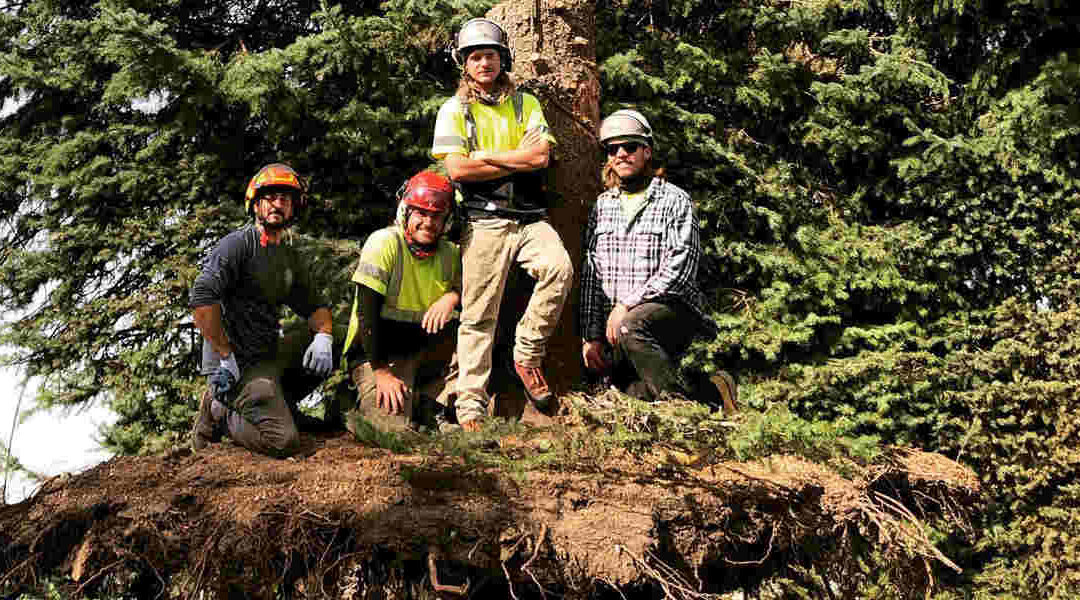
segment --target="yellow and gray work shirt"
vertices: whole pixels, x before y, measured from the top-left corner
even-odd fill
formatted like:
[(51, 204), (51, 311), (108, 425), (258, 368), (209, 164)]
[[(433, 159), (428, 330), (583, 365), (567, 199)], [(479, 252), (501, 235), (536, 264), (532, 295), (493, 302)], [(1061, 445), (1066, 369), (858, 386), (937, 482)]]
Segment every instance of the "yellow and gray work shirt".
[[(540, 131), (553, 147), (556, 143), (537, 98), (530, 93), (521, 93), (521, 119), (517, 118), (512, 95), (505, 98), (496, 106), (477, 102), (464, 106), (457, 97), (450, 97), (441, 107), (437, 116), (431, 154), (435, 159), (442, 160), (448, 155), (456, 153), (479, 159), (492, 153), (508, 151), (517, 149), (526, 132), (534, 129)], [(464, 110), (469, 110), (475, 124), (475, 129), (471, 131)]]
[[(421, 324), (425, 313), (431, 305), (449, 291), (461, 291), (461, 264), (459, 247), (450, 241), (440, 240), (435, 254), (425, 258), (418, 258), (409, 251), (400, 225), (396, 224), (372, 233), (363, 246), (359, 264), (352, 277), (353, 282), (367, 287), (385, 297), (379, 316), (385, 320), (411, 324)], [(354, 305), (346, 346), (350, 346), (359, 328), (359, 318)], [(459, 316), (455, 310), (454, 319)]]
[[(551, 146), (555, 146), (555, 138), (551, 133), (538, 100), (532, 94), (516, 91), (493, 105), (477, 102), (464, 104), (455, 96), (446, 101), (440, 109), (436, 121), (431, 153), (434, 158), (441, 160), (452, 154), (459, 154), (474, 159), (482, 159), (497, 153), (519, 149), (527, 131), (538, 131)], [(548, 206), (548, 198), (544, 191), (545, 170), (514, 172), (492, 180), (461, 183), (462, 194), (461, 201), (471, 218), (500, 213), (502, 217), (542, 219)]]

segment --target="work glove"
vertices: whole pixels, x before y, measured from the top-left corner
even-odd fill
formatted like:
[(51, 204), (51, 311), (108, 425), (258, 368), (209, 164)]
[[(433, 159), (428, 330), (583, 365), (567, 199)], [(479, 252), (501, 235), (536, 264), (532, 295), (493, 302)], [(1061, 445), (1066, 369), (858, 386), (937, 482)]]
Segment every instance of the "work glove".
[(224, 399), (226, 395), (236, 384), (240, 378), (240, 370), (235, 357), (235, 351), (227, 357), (221, 359), (218, 368), (210, 377), (210, 384), (212, 387), (215, 399)]
[(333, 338), (331, 334), (325, 333), (317, 333), (313, 341), (306, 350), (303, 361), (303, 366), (322, 378), (329, 374), (333, 367), (332, 346)]

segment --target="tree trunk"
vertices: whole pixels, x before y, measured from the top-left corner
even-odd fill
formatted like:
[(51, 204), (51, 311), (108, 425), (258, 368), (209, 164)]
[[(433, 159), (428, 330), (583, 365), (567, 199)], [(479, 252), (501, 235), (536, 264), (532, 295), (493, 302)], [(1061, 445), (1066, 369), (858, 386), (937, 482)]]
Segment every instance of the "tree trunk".
[[(595, 3), (589, 0), (534, 0), (530, 2), (503, 2), (492, 9), (487, 16), (502, 25), (508, 33), (515, 57), (512, 75), (522, 88), (538, 97), (557, 141), (549, 174), (548, 192), (552, 198), (550, 219), (571, 257), (575, 270), (574, 285), (557, 330), (548, 346), (545, 370), (557, 393), (564, 393), (582, 377), (581, 346), (576, 327), (583, 234), (591, 204), (601, 190), (599, 175), (601, 161), (596, 134), (599, 124), (599, 86), (595, 42)], [(511, 351), (514, 328), (527, 302), (531, 280), (519, 272), (507, 289), (499, 326), (501, 342), (496, 351), (501, 357)], [(502, 385), (496, 380), (492, 388), (501, 395), (496, 411), (504, 417), (520, 414), (523, 399), (519, 385)]]

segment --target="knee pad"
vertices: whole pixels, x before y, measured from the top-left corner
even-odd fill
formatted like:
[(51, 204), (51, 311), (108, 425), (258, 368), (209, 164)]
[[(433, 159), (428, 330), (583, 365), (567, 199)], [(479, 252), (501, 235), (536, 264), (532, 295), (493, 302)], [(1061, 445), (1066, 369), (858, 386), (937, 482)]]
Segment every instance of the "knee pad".
[(274, 399), (276, 394), (276, 387), (274, 381), (268, 378), (255, 378), (247, 384), (247, 390), (253, 405), (263, 405), (268, 404), (270, 400)]

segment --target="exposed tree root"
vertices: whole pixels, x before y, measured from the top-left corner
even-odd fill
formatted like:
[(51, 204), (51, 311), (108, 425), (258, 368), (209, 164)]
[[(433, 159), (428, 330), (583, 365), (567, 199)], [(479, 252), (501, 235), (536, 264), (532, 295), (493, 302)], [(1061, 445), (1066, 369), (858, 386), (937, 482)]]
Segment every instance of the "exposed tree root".
[(436, 565), (436, 558), (437, 550), (432, 550), (428, 556), (428, 562), (429, 576), (434, 590), (438, 593), (447, 593), (459, 596), (467, 596), (469, 588), (468, 580), (464, 585), (458, 586), (439, 584), (438, 571)]
[(921, 599), (933, 589), (936, 568), (958, 569), (927, 537), (924, 524), (962, 535), (979, 498), (974, 476), (954, 463), (919, 453), (900, 453), (852, 480), (796, 457), (773, 457), (766, 463), (718, 464), (671, 470), (619, 455), (600, 472), (532, 472), (526, 481), (449, 458), (399, 456), (334, 437), (305, 460), (276, 462), (224, 444), (198, 455), (114, 459), (16, 505), (0, 507), (0, 594), (58, 588), (69, 596), (204, 596), (373, 598), (394, 597), (483, 597), (493, 593), (515, 598), (584, 598), (616, 592), (627, 599), (642, 590), (677, 600), (711, 599), (735, 589), (755, 590), (774, 581), (792, 581), (822, 597), (852, 598), (882, 568), (905, 586), (896, 597)]

